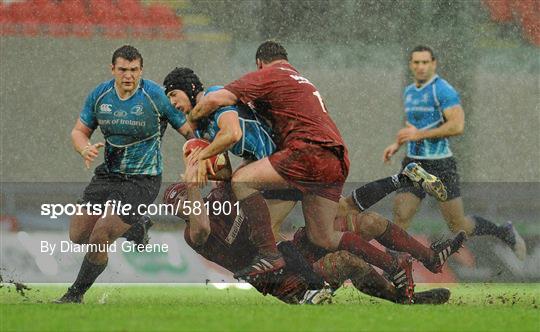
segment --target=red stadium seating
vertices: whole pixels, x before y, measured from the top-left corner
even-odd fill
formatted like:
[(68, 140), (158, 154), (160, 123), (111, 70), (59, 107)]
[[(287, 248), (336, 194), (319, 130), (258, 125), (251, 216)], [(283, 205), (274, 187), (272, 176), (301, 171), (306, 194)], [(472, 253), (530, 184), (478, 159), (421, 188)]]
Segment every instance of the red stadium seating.
[(484, 0), (484, 3), (489, 11), (491, 19), (495, 22), (500, 23), (507, 23), (515, 21), (519, 22), (522, 28), (524, 38), (532, 44), (540, 46), (540, 0)]

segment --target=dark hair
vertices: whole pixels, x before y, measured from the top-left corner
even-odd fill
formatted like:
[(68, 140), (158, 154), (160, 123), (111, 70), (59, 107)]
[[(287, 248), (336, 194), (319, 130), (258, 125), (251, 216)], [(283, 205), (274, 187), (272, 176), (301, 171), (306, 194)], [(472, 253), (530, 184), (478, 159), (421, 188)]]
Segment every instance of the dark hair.
[(275, 41), (269, 40), (262, 43), (258, 48), (256, 54), (256, 60), (258, 59), (266, 63), (272, 62), (276, 60), (288, 60), (287, 52), (283, 46), (279, 43)]
[(413, 53), (418, 52), (429, 52), (431, 56), (431, 61), (436, 60), (436, 58), (433, 51), (430, 47), (421, 45), (417, 46), (409, 53), (409, 60), (413, 59), (412, 58)]
[(177, 67), (169, 73), (165, 78), (163, 84), (165, 88), (165, 94), (167, 94), (171, 91), (176, 90), (180, 90), (186, 93), (189, 98), (193, 107), (196, 105), (196, 98), (198, 94), (204, 90), (203, 84), (201, 82), (198, 76), (194, 73), (192, 69), (183, 67)]
[(114, 51), (112, 58), (112, 64), (115, 65), (116, 59), (120, 57), (125, 59), (131, 62), (132, 61), (139, 59), (140, 61), (141, 69), (143, 66), (143, 60), (142, 56), (138, 50), (134, 47), (129, 45), (125, 45), (121, 47)]

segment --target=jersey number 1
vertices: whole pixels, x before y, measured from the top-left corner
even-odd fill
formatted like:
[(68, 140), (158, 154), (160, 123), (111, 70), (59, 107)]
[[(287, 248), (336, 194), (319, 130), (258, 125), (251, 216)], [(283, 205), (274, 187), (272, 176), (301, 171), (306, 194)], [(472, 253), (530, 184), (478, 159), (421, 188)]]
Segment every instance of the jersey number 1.
[(327, 113), (327, 111), (324, 104), (321, 96), (319, 92), (320, 91), (316, 91), (312, 93), (314, 94), (312, 95), (316, 96), (320, 103), (322, 109), (324, 113)]

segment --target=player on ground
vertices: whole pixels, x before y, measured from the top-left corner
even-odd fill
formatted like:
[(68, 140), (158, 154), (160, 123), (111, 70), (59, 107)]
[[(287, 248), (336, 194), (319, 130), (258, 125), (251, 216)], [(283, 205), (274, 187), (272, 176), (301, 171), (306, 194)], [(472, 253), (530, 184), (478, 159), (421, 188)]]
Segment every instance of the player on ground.
[[(229, 183), (221, 182), (204, 199), (195, 183), (198, 165), (197, 155), (201, 150), (197, 147), (186, 159), (185, 183), (175, 183), (165, 190), (164, 202), (173, 206), (185, 206), (188, 201), (190, 215), (185, 215), (185, 210), (176, 210), (178, 216), (188, 222), (184, 235), (186, 242), (200, 254), (206, 258), (232, 271), (249, 261), (256, 255), (253, 245), (249, 241), (245, 217), (233, 210), (225, 214), (221, 208), (215, 209), (216, 203), (221, 204), (228, 202), (233, 206), (235, 201)], [(369, 294), (402, 303), (408, 303), (408, 298), (377, 273), (361, 259), (344, 251), (329, 253), (307, 241), (303, 228), (296, 234), (293, 242), (283, 242), (278, 246), (288, 263), (283, 276), (266, 276), (251, 282), (264, 294), (270, 293), (289, 303), (297, 303), (305, 294), (311, 302), (313, 293), (307, 293), (308, 289), (322, 288), (322, 281), (313, 275), (313, 270), (337, 288), (345, 280), (351, 278), (356, 286)], [(441, 302), (448, 298), (447, 291), (439, 290), (435, 292), (420, 294), (412, 299), (418, 302), (430, 301)], [(301, 267), (306, 258), (312, 266)], [(207, 212), (204, 201), (212, 208)], [(295, 248), (299, 248), (303, 255), (299, 260), (297, 256), (301, 253)]]
[[(526, 257), (526, 245), (510, 221), (501, 227), (480, 216), (465, 216), (460, 192), (459, 177), (455, 160), (449, 146), (449, 137), (461, 135), (464, 129), (464, 112), (460, 103), (459, 95), (451, 85), (436, 74), (437, 61), (432, 50), (425, 46), (416, 46), (410, 54), (409, 66), (414, 78), (414, 83), (406, 87), (403, 95), (406, 120), (406, 127), (397, 132), (396, 142), (384, 149), (383, 160), (387, 163), (403, 144), (407, 143), (407, 154), (403, 161), (403, 166), (413, 162), (419, 163), (429, 172), (440, 178), (447, 188), (448, 194), (447, 200), (439, 203), (440, 210), (450, 229), (454, 232), (464, 229), (469, 236), (490, 235), (497, 237), (507, 244), (521, 261)], [(396, 195), (394, 205), (394, 221), (407, 230), (425, 194), (420, 188), (404, 188)]]
[[(334, 231), (333, 225), (343, 185), (347, 177), (349, 168), (348, 152), (339, 132), (329, 115), (318, 90), (289, 63), (285, 48), (277, 42), (269, 41), (260, 44), (255, 57), (258, 70), (247, 74), (216, 92), (204, 97), (189, 114), (190, 121), (196, 121), (207, 116), (220, 107), (242, 103), (252, 105), (260, 115), (268, 119), (276, 136), (277, 152), (268, 157), (252, 163), (235, 172), (232, 181), (233, 189), (243, 212), (252, 224), (250, 237), (260, 252), (250, 266), (237, 272), (238, 277), (255, 277), (260, 274), (281, 269), (285, 262), (277, 249), (271, 227), (269, 210), (260, 190), (295, 187), (304, 193), (302, 204), (308, 238), (318, 246), (331, 250), (343, 249), (356, 254), (362, 251), (362, 239), (354, 233)], [(406, 281), (412, 293), (412, 274), (406, 270), (407, 258), (401, 257), (397, 260), (390, 259), (384, 262), (382, 268), (394, 278), (406, 274)], [(198, 183), (206, 183), (206, 176), (199, 176)]]
[[(100, 84), (89, 94), (71, 135), (74, 149), (80, 154), (88, 168), (98, 155), (100, 147), (105, 149), (105, 162), (96, 168), (92, 180), (85, 190), (79, 203), (99, 204), (103, 207), (107, 201), (114, 201), (132, 205), (135, 209), (138, 205), (152, 203), (158, 194), (161, 183), (162, 163), (160, 147), (162, 137), (168, 122), (185, 138), (192, 136), (192, 132), (183, 114), (172, 107), (158, 84), (141, 78), (143, 67), (143, 58), (137, 49), (131, 46), (123, 46), (113, 53), (111, 69), (114, 79)], [(72, 218), (69, 232), (71, 241), (80, 244), (85, 243), (99, 245), (101, 250), (88, 252), (85, 256), (79, 273), (74, 283), (57, 303), (81, 302), (84, 294), (107, 266), (108, 256), (104, 246), (113, 242), (142, 218), (136, 210), (130, 211), (128, 215), (117, 215), (105, 210), (101, 214), (95, 216), (92, 211), (87, 211), (81, 216), (77, 215)], [(99, 126), (107, 143), (90, 143), (90, 139), (94, 131)]]

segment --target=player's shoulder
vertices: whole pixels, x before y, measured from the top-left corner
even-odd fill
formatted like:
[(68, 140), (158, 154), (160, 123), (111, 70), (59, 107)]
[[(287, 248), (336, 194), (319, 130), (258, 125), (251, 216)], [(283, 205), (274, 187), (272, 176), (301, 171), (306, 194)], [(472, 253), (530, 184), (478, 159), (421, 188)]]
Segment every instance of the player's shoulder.
[(111, 80), (103, 82), (98, 85), (92, 90), (91, 94), (92, 94), (96, 97), (100, 96), (105, 93), (112, 90), (114, 87), (114, 79), (111, 79)]
[(436, 88), (437, 90), (452, 91), (456, 91), (454, 87), (447, 81), (439, 76), (438, 75), (432, 83)]
[(222, 85), (215, 85), (208, 87), (204, 93), (204, 95), (208, 95), (209, 94), (220, 90), (224, 88), (224, 86)]
[(410, 83), (412, 84), (407, 85), (404, 90), (404, 94), (408, 93), (409, 92), (414, 89), (415, 85), (415, 83)]
[(140, 83), (140, 87), (147, 93), (152, 96), (160, 96), (160, 97), (165, 95), (163, 87), (157, 83), (151, 80), (147, 79), (141, 79)]

